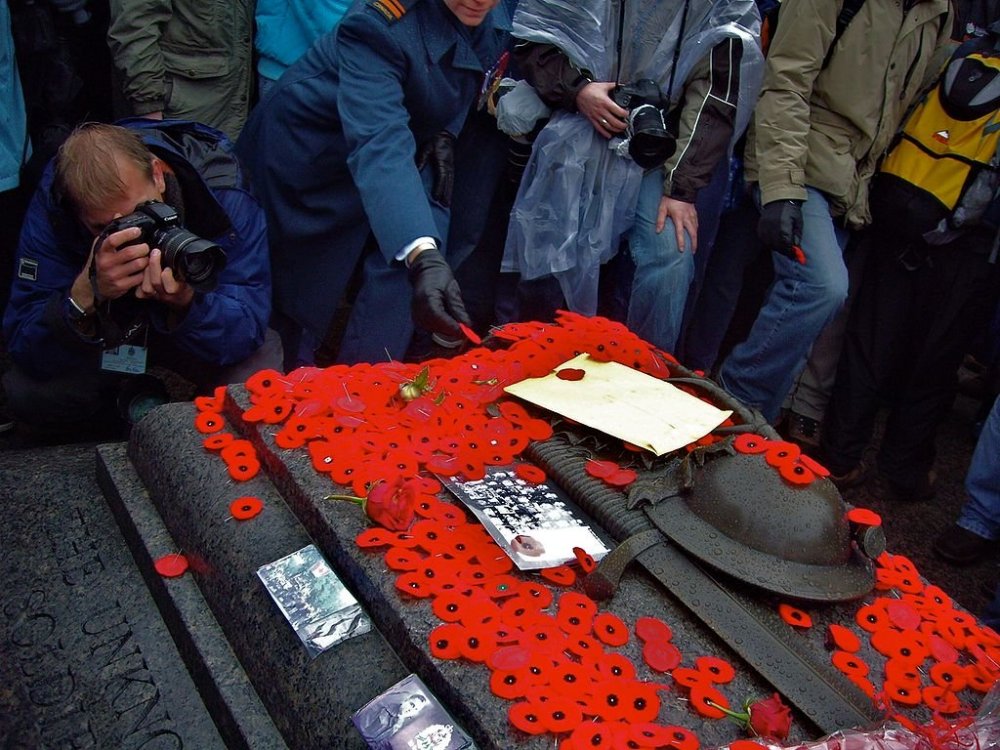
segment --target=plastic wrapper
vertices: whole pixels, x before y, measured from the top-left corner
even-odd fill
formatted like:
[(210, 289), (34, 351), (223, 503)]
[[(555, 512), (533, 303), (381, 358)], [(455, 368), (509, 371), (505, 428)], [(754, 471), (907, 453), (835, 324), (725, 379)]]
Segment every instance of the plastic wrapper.
[[(1000, 746), (1000, 685), (994, 685), (975, 716), (945, 718), (938, 716), (928, 724), (908, 726), (891, 720), (868, 730), (844, 730), (836, 732), (814, 742), (785, 746), (763, 738), (754, 738), (753, 741), (768, 750), (997, 750)], [(719, 750), (729, 750), (729, 746), (724, 746)]]
[(516, 81), (511, 79), (502, 79), (500, 86), (501, 90), (508, 86), (509, 90), (500, 97), (496, 107), (497, 128), (509, 136), (517, 136), (529, 133), (535, 128), (538, 121), (550, 116), (551, 110), (541, 99), (533, 87), (526, 80)]
[[(537, 139), (515, 203), (502, 269), (532, 279), (551, 274), (558, 278), (570, 309), (590, 315), (596, 312), (599, 266), (615, 254), (621, 237), (631, 226), (643, 171), (628, 158), (614, 151), (620, 140), (606, 141), (580, 113), (558, 112)], [(513, 33), (518, 38), (559, 47), (577, 67), (590, 71), (596, 80), (628, 83), (644, 78), (653, 79), (676, 106), (692, 68), (716, 45), (730, 36), (743, 42), (738, 110), (734, 140), (747, 125), (763, 72), (763, 58), (758, 41), (759, 18), (753, 0), (689, 0), (685, 3), (664, 3), (653, 0), (630, 0), (621, 6), (602, 0), (521, 0), (514, 18)], [(680, 49), (671, 83), (676, 48), (679, 41)], [(618, 53), (619, 27), (624, 41)]]

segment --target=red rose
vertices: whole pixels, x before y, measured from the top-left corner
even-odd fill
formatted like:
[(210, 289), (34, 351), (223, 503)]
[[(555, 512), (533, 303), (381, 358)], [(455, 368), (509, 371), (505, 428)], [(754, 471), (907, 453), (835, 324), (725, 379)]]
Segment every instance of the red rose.
[(782, 701), (781, 696), (775, 692), (772, 697), (756, 701), (749, 706), (749, 726), (755, 735), (762, 737), (767, 737), (784, 741), (787, 737), (791, 723), (791, 711)]
[(416, 479), (409, 479), (404, 481), (400, 476), (391, 482), (381, 481), (372, 486), (363, 504), (363, 508), (371, 520), (390, 530), (403, 531), (409, 528), (414, 519), (416, 499), (419, 492), (420, 481)]

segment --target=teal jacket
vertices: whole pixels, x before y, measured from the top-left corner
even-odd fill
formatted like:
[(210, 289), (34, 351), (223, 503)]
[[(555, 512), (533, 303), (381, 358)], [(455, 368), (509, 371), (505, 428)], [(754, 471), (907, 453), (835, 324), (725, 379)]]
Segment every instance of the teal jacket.
[(351, 0), (258, 0), (256, 12), (256, 32), (255, 43), (258, 56), (257, 72), (263, 77), (276, 81), (288, 67), (298, 60), (320, 36), (333, 29), (351, 5)]

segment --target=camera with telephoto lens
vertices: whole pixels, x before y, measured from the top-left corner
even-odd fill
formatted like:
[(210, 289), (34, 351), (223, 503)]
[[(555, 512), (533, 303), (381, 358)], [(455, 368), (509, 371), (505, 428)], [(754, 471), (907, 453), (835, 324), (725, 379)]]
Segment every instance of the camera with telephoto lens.
[(631, 84), (617, 85), (611, 92), (610, 96), (615, 103), (628, 111), (626, 122), (629, 154), (635, 163), (645, 169), (661, 165), (674, 153), (676, 146), (676, 136), (668, 125), (667, 103), (655, 81), (648, 79), (642, 79)]
[(175, 209), (167, 204), (157, 201), (148, 201), (138, 205), (133, 213), (113, 220), (104, 230), (98, 244), (111, 234), (137, 226), (142, 232), (137, 239), (122, 245), (118, 249), (143, 243), (161, 250), (161, 262), (164, 269), (170, 268), (178, 280), (185, 282), (199, 292), (211, 291), (218, 284), (218, 276), (225, 266), (226, 258), (224, 250), (216, 243), (199, 237), (183, 227)]

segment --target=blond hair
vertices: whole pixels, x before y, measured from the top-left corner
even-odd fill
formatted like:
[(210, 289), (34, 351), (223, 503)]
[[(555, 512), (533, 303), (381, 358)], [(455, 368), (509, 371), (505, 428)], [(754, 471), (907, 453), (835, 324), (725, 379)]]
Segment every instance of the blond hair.
[(87, 123), (77, 127), (60, 147), (55, 162), (55, 187), (58, 195), (68, 200), (77, 211), (98, 210), (108, 203), (126, 196), (127, 187), (120, 173), (119, 160), (132, 161), (151, 182), (153, 178), (153, 155), (136, 132), (123, 127), (99, 123)]

